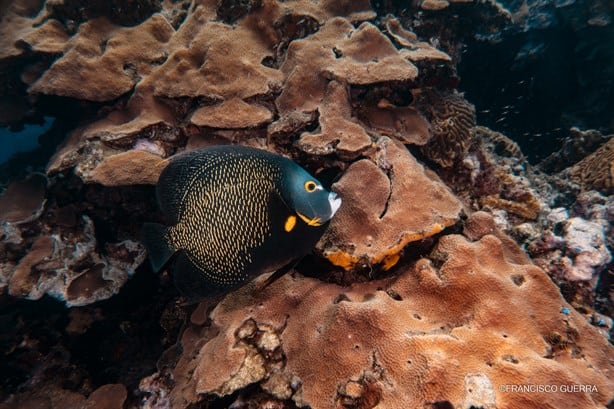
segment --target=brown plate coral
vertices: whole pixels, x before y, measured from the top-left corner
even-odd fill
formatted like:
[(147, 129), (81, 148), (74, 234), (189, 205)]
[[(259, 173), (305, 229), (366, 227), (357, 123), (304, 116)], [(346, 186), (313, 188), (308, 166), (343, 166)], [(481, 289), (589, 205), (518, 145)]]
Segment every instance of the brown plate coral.
[[(612, 348), (580, 315), (569, 308), (545, 273), (531, 263), (511, 241), (504, 242), (487, 234), (474, 243), (459, 235), (448, 235), (441, 239), (430, 256), (402, 269), (395, 278), (343, 287), (296, 275), (286, 277), (259, 293), (249, 286), (225, 298), (210, 314), (211, 323), (217, 334), (209, 340), (184, 337), (184, 355), (175, 370), (176, 385), (171, 403), (183, 408), (200, 394), (228, 394), (255, 382), (278, 399), (293, 399), (299, 407), (329, 408), (348, 407), (438, 407), (444, 403), (452, 407), (565, 407), (590, 408), (605, 405), (612, 395)], [(561, 389), (560, 393), (516, 390), (519, 385), (547, 385)], [(581, 385), (583, 391), (569, 395), (562, 388), (577, 389)], [(192, 321), (203, 322), (205, 317), (195, 316)]]
[(382, 263), (386, 270), (398, 262), (400, 251), (410, 242), (417, 241), (441, 232), (447, 227), (452, 225), (458, 220), (462, 205), (445, 185), (427, 172), (407, 151), (403, 146), (385, 137), (376, 143), (377, 151), (370, 159), (363, 159), (352, 163), (338, 182), (332, 187), (340, 194), (344, 201), (339, 212), (318, 245), (319, 250), (334, 264), (349, 269), (360, 264), (370, 266)]

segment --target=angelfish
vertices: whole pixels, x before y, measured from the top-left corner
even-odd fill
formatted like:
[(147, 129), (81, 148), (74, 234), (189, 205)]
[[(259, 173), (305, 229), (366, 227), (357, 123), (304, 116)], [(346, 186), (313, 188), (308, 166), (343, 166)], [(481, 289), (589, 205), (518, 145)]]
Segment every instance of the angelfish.
[(174, 271), (174, 281), (180, 292), (188, 298), (198, 299), (230, 291), (243, 285), (262, 273), (274, 271), (303, 256), (312, 250), (341, 204), (341, 198), (324, 188), (320, 182), (295, 162), (282, 156), (258, 149), (241, 146), (215, 146), (192, 151), (174, 156), (161, 174), (156, 189), (159, 206), (168, 219), (169, 226), (146, 222), (143, 227), (143, 238), (153, 270), (158, 271), (177, 253)]

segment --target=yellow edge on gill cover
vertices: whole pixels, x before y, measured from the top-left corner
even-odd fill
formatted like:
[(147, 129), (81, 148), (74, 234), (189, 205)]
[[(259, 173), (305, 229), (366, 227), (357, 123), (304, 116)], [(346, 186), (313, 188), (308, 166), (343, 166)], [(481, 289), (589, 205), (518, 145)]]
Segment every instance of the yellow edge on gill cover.
[[(369, 263), (373, 265), (381, 263), (384, 270), (388, 270), (394, 266), (400, 259), (400, 252), (408, 243), (426, 238), (441, 232), (445, 228), (454, 224), (456, 220), (449, 220), (445, 222), (434, 224), (430, 230), (416, 233), (410, 233), (403, 235), (399, 242), (385, 251), (370, 258)], [(360, 258), (342, 250), (336, 250), (329, 252), (325, 252), (325, 257), (333, 264), (348, 270), (352, 269), (360, 260)]]

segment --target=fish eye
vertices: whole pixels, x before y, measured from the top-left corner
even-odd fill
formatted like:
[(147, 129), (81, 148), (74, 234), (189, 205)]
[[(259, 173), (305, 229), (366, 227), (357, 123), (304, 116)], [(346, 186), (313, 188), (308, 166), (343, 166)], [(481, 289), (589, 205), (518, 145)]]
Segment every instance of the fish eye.
[(317, 186), (315, 182), (313, 181), (307, 181), (306, 183), (305, 181), (304, 187), (306, 191), (311, 193), (312, 192), (316, 190)]

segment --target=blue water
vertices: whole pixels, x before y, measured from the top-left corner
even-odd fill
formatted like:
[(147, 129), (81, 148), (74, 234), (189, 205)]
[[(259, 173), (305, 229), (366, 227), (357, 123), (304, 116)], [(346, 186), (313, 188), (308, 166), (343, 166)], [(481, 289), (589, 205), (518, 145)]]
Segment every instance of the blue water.
[(54, 120), (52, 117), (44, 117), (45, 122), (41, 125), (25, 125), (24, 129), (18, 132), (12, 132), (6, 128), (0, 128), (0, 164), (4, 163), (7, 161), (17, 153), (22, 152), (27, 152), (35, 149), (39, 147), (38, 138), (50, 129), (53, 124)]

